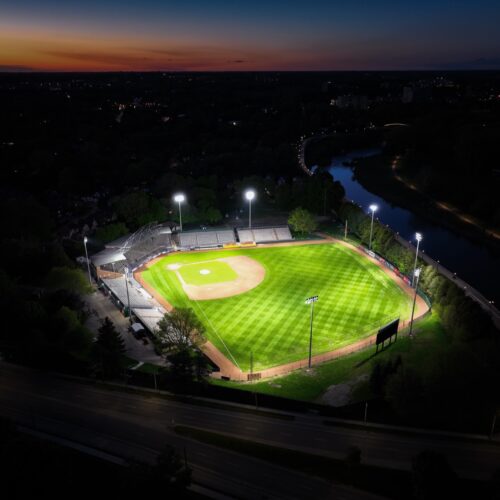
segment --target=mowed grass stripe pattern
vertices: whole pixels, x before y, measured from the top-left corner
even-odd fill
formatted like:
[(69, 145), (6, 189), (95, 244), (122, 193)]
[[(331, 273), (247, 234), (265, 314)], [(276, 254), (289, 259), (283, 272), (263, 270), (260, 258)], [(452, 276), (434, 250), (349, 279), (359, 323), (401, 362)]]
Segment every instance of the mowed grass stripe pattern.
[[(216, 251), (168, 255), (143, 273), (144, 279), (176, 307), (192, 307), (207, 329), (207, 336), (223, 353), (227, 354), (226, 346), (243, 371), (250, 368), (250, 352), (253, 352), (255, 371), (304, 358), (308, 355), (310, 308), (304, 302), (308, 296), (319, 295), (319, 301), (315, 305), (313, 355), (348, 345), (370, 334), (373, 330), (397, 316), (409, 317), (410, 299), (385, 273), (367, 259), (342, 245), (325, 244), (226, 251)], [(229, 298), (205, 301), (190, 301), (185, 294), (174, 272), (168, 270), (166, 265), (199, 262), (234, 255), (245, 255), (260, 262), (266, 268), (266, 277), (258, 287), (246, 293)]]

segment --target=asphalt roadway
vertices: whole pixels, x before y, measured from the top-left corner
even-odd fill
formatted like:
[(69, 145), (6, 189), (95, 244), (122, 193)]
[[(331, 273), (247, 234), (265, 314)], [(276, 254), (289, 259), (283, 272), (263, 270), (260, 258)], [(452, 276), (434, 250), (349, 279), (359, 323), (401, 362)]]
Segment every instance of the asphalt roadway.
[(410, 469), (411, 458), (424, 449), (432, 449), (445, 454), (456, 471), (462, 476), (486, 479), (500, 466), (500, 447), (494, 442), (465, 439), (451, 439), (426, 435), (418, 436), (340, 426), (326, 426), (321, 416), (296, 414), (291, 421), (242, 411), (235, 407), (230, 410), (170, 400), (153, 395), (133, 394), (77, 382), (73, 380), (0, 362), (0, 414), (11, 418), (21, 425), (121, 457), (153, 460), (166, 442), (186, 452), (196, 483), (235, 498), (376, 498), (371, 495), (349, 487), (308, 476), (265, 462), (182, 437), (173, 432), (174, 425), (186, 425), (229, 434), (242, 438), (343, 459), (351, 446), (358, 446), (362, 451), (362, 462), (402, 469)]

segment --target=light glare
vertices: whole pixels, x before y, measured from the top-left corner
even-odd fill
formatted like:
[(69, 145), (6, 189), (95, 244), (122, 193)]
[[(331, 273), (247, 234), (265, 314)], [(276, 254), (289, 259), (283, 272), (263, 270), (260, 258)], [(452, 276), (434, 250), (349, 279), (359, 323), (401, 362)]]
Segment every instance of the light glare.
[(251, 190), (247, 190), (245, 193), (245, 196), (247, 200), (253, 200), (255, 197), (255, 191)]

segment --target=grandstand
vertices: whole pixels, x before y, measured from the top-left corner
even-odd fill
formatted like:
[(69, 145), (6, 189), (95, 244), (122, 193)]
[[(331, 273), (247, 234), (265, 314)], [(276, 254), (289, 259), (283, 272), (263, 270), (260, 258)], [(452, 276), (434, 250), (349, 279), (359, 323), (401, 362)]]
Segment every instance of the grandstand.
[(125, 236), (107, 244), (103, 250), (91, 257), (92, 263), (100, 277), (112, 278), (124, 274), (127, 267), (132, 272), (148, 261), (155, 257), (178, 249), (183, 250), (215, 248), (236, 243), (269, 243), (283, 241), (289, 241), (293, 239), (288, 226), (254, 228), (250, 229), (232, 229), (224, 228), (199, 231), (188, 231), (172, 234), (170, 227), (165, 224), (151, 223), (141, 228), (133, 234)]
[(131, 309), (150, 309), (153, 305), (151, 298), (142, 288), (138, 288), (129, 283), (128, 288), (128, 297), (127, 294), (127, 287), (125, 281), (125, 277), (115, 278), (111, 279), (105, 278), (102, 281), (110, 291), (124, 306), (128, 306), (128, 300), (130, 297), (130, 305)]
[(228, 244), (235, 243), (236, 239), (234, 231), (229, 229), (220, 229), (222, 230), (200, 231), (191, 231), (179, 233), (177, 236), (179, 248), (183, 249), (206, 248), (213, 248)]
[(105, 249), (91, 257), (91, 260), (96, 269), (109, 272), (119, 273), (124, 274), (126, 266), (131, 270), (135, 269), (154, 256), (171, 251), (173, 248), (173, 243), (171, 230), (168, 226), (163, 224), (151, 223), (141, 228), (133, 234), (122, 237), (105, 245)]
[(290, 230), (287, 225), (280, 227), (271, 227), (248, 229), (239, 229), (237, 230), (240, 243), (252, 242), (259, 243), (266, 243), (282, 241), (288, 241), (293, 240)]

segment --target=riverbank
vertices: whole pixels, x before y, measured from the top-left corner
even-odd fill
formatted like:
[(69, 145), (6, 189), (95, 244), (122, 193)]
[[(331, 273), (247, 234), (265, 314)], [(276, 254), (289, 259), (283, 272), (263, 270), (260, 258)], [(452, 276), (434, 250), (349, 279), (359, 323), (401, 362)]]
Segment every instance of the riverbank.
[(460, 236), (464, 236), (478, 243), (487, 247), (500, 256), (500, 241), (487, 234), (485, 229), (462, 221), (449, 211), (439, 208), (435, 200), (430, 198), (398, 181), (393, 175), (392, 166), (393, 157), (382, 154), (372, 157), (359, 159), (353, 169), (354, 179), (367, 190), (383, 198), (389, 202), (410, 210), (420, 216), (449, 229)]

